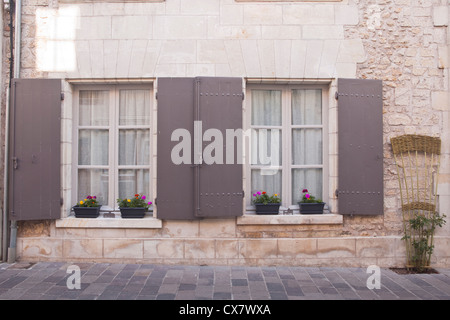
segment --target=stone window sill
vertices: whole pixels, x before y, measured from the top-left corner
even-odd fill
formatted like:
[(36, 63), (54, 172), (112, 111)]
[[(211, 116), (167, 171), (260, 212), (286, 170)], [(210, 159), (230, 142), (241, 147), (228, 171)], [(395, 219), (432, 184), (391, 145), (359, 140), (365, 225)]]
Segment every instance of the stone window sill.
[[(118, 228), (137, 229), (158, 229), (162, 228), (162, 220), (155, 218), (150, 214), (141, 219), (123, 219), (116, 215), (115, 219), (102, 216), (93, 219), (85, 218), (77, 218), (70, 216), (62, 219), (56, 220), (56, 228), (85, 228), (108, 229)], [(259, 215), (247, 213), (242, 216), (237, 218), (237, 225), (336, 225), (343, 224), (343, 216), (338, 214), (301, 215), (300, 214), (288, 215)]]
[(338, 214), (332, 214), (302, 215), (298, 214), (290, 215), (261, 215), (251, 214), (247, 213), (247, 214), (237, 218), (237, 225), (318, 225), (343, 224), (343, 216)]
[(144, 218), (136, 219), (122, 219), (119, 214), (112, 218), (104, 217), (102, 213), (98, 218), (75, 218), (74, 216), (70, 216), (62, 219), (56, 220), (56, 228), (86, 228), (109, 229), (113, 228), (144, 229), (158, 229), (162, 228), (162, 220), (156, 218), (151, 215), (153, 214), (147, 214)]

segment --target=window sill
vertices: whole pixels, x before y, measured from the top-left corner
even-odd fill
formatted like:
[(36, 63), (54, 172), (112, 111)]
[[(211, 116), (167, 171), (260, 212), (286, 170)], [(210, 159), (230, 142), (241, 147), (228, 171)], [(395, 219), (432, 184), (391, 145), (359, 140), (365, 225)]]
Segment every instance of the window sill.
[(120, 217), (110, 218), (105, 217), (102, 215), (97, 218), (75, 218), (74, 216), (70, 216), (62, 219), (56, 220), (56, 228), (86, 228), (109, 229), (113, 228), (146, 229), (158, 229), (162, 228), (162, 220), (155, 218), (151, 214), (144, 217), (145, 218), (135, 219), (123, 219), (119, 216)]
[(237, 225), (318, 225), (343, 224), (343, 216), (338, 214), (328, 214), (306, 215), (295, 214), (293, 215), (266, 215), (246, 214), (237, 218)]

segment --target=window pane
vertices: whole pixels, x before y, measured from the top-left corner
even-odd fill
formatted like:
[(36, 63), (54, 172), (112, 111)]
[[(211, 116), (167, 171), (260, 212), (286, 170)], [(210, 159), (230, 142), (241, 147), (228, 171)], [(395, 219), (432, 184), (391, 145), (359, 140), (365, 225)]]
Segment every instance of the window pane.
[(79, 91), (79, 125), (84, 126), (105, 126), (109, 125), (109, 91)]
[(258, 165), (280, 166), (282, 162), (282, 138), (280, 129), (252, 129), (251, 152), (251, 164)]
[(84, 130), (79, 130), (78, 145), (79, 150), (78, 155), (78, 161), (79, 165), (108, 165), (109, 138), (109, 134), (108, 130), (90, 130), (82, 129)]
[(153, 201), (149, 197), (149, 169), (138, 169), (134, 170), (130, 169), (123, 170), (119, 170), (119, 198), (126, 198), (133, 197), (136, 193), (145, 195), (149, 201)]
[(150, 125), (150, 96), (148, 90), (120, 90), (119, 115), (119, 125)]
[(119, 132), (119, 165), (146, 165), (150, 163), (150, 130), (121, 129)]
[(320, 89), (316, 90), (292, 90), (292, 125), (322, 125), (322, 93)]
[(78, 169), (78, 197), (77, 201), (85, 198), (89, 195), (92, 196), (96, 196), (100, 204), (104, 205), (108, 205), (108, 180), (109, 182), (108, 170), (100, 169)]
[(323, 148), (322, 143), (322, 129), (292, 129), (292, 164), (297, 165), (319, 165), (323, 163), (322, 156), (322, 152)]
[(270, 125), (281, 126), (281, 91), (271, 90), (252, 90), (252, 125)]
[(251, 172), (251, 193), (252, 195), (258, 191), (264, 191), (271, 195), (277, 193), (281, 198), (282, 187), (282, 183), (281, 179), (282, 175), (282, 170), (265, 170), (253, 169)]
[(322, 169), (292, 169), (292, 204), (296, 204), (301, 200), (303, 195), (302, 190), (307, 189), (309, 193), (317, 199), (322, 199)]

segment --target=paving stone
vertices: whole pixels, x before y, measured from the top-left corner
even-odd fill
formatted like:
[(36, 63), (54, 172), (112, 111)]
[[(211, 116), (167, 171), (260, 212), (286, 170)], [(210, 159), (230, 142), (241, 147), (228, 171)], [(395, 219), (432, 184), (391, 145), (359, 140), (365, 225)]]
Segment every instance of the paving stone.
[(4, 264), (0, 264), (0, 300), (18, 299), (23, 300), (169, 300), (306, 300), (314, 299), (335, 300), (450, 300), (450, 271), (442, 269), (439, 274), (425, 275), (399, 275), (387, 269), (382, 269), (381, 280), (381, 289), (368, 290), (366, 282), (369, 277), (364, 268), (316, 268), (292, 267), (188, 266), (131, 264), (106, 264), (84, 263), (79, 265), (81, 271), (81, 289), (70, 290), (66, 285), (68, 263), (52, 263), (40, 262), (27, 269), (14, 268)]

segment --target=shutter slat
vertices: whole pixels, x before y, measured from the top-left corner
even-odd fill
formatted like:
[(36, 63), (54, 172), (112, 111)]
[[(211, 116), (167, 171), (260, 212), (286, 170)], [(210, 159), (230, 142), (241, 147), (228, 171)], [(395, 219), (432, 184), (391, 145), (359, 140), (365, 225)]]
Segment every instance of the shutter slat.
[(383, 214), (383, 132), (382, 109), (382, 80), (338, 79), (338, 142), (339, 146), (338, 167), (338, 210), (339, 214), (363, 215), (378, 215)]

